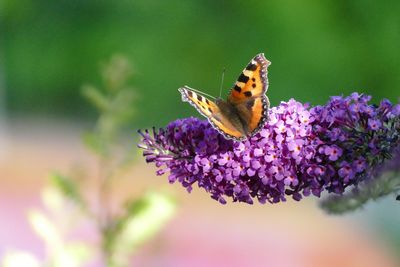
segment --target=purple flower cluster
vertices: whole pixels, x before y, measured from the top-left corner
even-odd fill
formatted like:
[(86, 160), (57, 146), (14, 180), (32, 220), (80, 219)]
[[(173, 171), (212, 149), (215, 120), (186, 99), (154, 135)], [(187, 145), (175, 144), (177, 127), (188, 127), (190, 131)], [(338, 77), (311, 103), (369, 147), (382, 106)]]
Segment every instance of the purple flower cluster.
[(173, 183), (178, 181), (190, 192), (194, 184), (205, 189), (214, 199), (226, 204), (226, 197), (230, 197), (234, 200), (251, 204), (256, 197), (260, 203), (275, 203), (286, 200), (288, 195), (297, 200), (312, 194), (319, 197), (322, 191), (333, 192), (339, 194), (343, 193), (346, 187), (357, 184), (373, 176), (374, 169), (381, 165), (385, 160), (391, 157), (394, 150), (400, 144), (400, 105), (393, 105), (385, 99), (379, 106), (369, 105), (370, 97), (355, 93), (348, 97), (332, 97), (327, 105), (310, 108), (307, 104), (302, 104), (292, 99), (270, 109), (268, 122), (258, 134), (242, 142), (227, 140), (210, 126), (208, 122), (193, 118), (177, 120), (169, 124), (165, 129), (141, 132), (143, 139), (139, 145), (147, 162), (156, 162), (158, 176), (169, 172), (169, 181)]

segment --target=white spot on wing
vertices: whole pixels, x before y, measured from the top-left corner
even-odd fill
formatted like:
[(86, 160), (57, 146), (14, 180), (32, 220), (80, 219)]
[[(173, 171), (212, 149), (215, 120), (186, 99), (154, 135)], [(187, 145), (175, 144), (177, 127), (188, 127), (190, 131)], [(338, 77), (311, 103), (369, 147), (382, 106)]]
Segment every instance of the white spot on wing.
[(249, 77), (252, 77), (253, 73), (253, 71), (249, 70), (245, 70), (244, 69), (243, 74)]

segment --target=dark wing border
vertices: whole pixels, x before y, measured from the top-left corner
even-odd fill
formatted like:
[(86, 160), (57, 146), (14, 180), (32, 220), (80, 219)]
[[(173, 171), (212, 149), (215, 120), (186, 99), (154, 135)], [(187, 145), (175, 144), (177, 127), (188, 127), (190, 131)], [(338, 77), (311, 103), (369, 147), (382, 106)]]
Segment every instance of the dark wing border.
[(250, 136), (252, 136), (256, 134), (260, 131), (262, 130), (269, 118), (269, 109), (270, 105), (269, 98), (265, 95), (262, 96), (263, 109), (262, 114), (262, 118), (255, 129), (250, 133)]
[(261, 65), (260, 73), (262, 84), (263, 82), (263, 92), (262, 99), (263, 107), (262, 118), (258, 124), (258, 126), (249, 134), (252, 135), (257, 134), (258, 132), (262, 130), (262, 129), (266, 123), (269, 117), (268, 111), (269, 113), (270, 102), (268, 96), (265, 95), (268, 90), (269, 85), (269, 81), (267, 76), (268, 74), (268, 68), (271, 64), (271, 62), (266, 59), (264, 55), (264, 53), (261, 53), (256, 55), (253, 59), (255, 61), (260, 63)]

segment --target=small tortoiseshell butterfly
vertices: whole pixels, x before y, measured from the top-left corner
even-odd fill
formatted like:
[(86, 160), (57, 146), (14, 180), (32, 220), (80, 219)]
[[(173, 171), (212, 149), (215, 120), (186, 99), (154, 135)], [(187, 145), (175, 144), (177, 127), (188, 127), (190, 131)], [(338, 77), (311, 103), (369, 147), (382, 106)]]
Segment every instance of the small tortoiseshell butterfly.
[(226, 101), (218, 98), (214, 102), (199, 94), (199, 92), (186, 86), (179, 88), (179, 90), (182, 95), (182, 100), (188, 102), (198, 110), (202, 115), (206, 117), (213, 127), (221, 133), (225, 138), (240, 141), (252, 136), (262, 129), (268, 118), (269, 99), (265, 94), (268, 88), (267, 69), (271, 63), (261, 53), (254, 57), (242, 72), (230, 91)]

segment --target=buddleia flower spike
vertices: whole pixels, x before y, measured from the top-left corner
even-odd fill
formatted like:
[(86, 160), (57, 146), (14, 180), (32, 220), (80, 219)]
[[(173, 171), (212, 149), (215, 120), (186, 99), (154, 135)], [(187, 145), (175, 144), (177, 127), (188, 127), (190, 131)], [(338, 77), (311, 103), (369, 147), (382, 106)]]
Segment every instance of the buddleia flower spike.
[(399, 156), (400, 134), (400, 104), (392, 105), (388, 100), (384, 100), (377, 106), (370, 104), (370, 96), (354, 93), (347, 97), (336, 96), (331, 98), (326, 105), (312, 107), (292, 99), (287, 102), (283, 102), (269, 110), (269, 120), (256, 135), (243, 141), (227, 140), (206, 121), (193, 118), (181, 119), (171, 122), (163, 129), (148, 131), (140, 131), (142, 139), (139, 145), (147, 162), (156, 164), (158, 176), (168, 172), (169, 183), (179, 182), (190, 192), (194, 186), (202, 187), (212, 198), (226, 204), (227, 199), (252, 204), (256, 199), (261, 203), (276, 203), (285, 200), (289, 197), (298, 200), (310, 195), (320, 197), (322, 192), (340, 195), (349, 187), (354, 187), (377, 178), (382, 166), (390, 163), (392, 159)]

